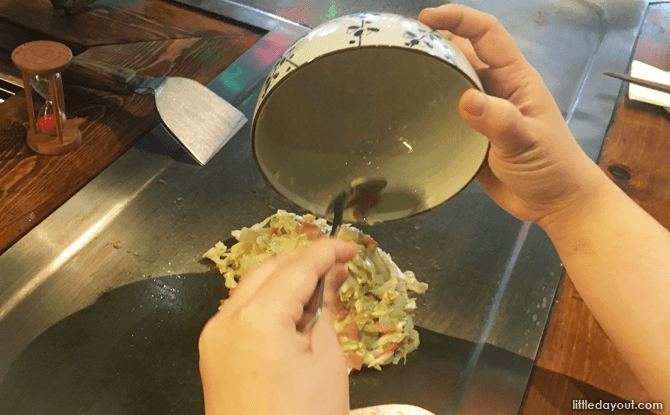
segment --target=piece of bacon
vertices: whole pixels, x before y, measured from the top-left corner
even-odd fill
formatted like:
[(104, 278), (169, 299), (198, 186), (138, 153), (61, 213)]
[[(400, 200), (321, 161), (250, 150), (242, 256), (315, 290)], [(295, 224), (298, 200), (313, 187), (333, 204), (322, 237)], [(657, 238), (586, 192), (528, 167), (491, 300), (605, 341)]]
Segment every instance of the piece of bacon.
[(320, 238), (324, 236), (320, 229), (317, 225), (311, 223), (305, 222), (300, 222), (296, 227), (296, 234), (306, 234), (310, 240), (315, 240)]
[(347, 367), (357, 370), (361, 370), (363, 363), (363, 356), (357, 352), (353, 351), (349, 351), (351, 352), (345, 353), (345, 361), (347, 365)]
[(348, 313), (349, 309), (346, 307), (347, 303), (341, 300), (340, 296), (336, 295), (332, 305), (332, 310), (333, 315), (340, 315), (338, 314), (345, 309)]
[(345, 337), (357, 341), (361, 341), (361, 334), (356, 323), (354, 322), (348, 322), (337, 334), (339, 339)]
[(392, 323), (386, 324), (388, 325), (384, 325), (379, 321), (377, 321), (376, 326), (377, 324), (377, 328), (381, 334), (386, 334), (395, 332), (397, 330), (396, 326)]
[(377, 356), (377, 358), (386, 357), (389, 355), (391, 355), (397, 350), (401, 343), (399, 342), (392, 342), (387, 345)]
[(313, 230), (314, 229), (318, 230), (318, 226), (314, 224), (306, 222), (301, 222), (296, 225), (296, 233), (299, 234), (304, 234), (308, 233), (309, 230)]
[(331, 312), (336, 322), (341, 322), (349, 316), (355, 316), (355, 309), (351, 309), (347, 308), (347, 303), (341, 300), (340, 296), (336, 295), (334, 300), (332, 306)]
[(370, 247), (374, 249), (378, 247), (378, 243), (368, 236), (367, 236), (362, 240), (361, 244), (366, 248), (370, 248)]
[(346, 318), (350, 317), (354, 317), (354, 321), (358, 324), (359, 322), (355, 320), (356, 315), (356, 311), (357, 310), (353, 309), (343, 308), (345, 309), (340, 310), (336, 317), (336, 322), (341, 322), (345, 320)]

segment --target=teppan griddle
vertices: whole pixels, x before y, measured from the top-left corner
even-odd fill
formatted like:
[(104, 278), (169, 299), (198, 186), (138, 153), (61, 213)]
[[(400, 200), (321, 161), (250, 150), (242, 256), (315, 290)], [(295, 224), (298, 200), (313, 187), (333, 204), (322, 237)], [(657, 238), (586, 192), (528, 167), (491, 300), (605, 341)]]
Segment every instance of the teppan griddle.
[[(0, 413), (16, 415), (53, 414), (123, 415), (134, 414), (204, 414), (203, 397), (198, 365), (198, 337), (205, 323), (216, 312), (222, 298), (227, 296), (222, 277), (213, 271), (201, 274), (171, 275), (132, 283), (102, 294), (95, 303), (55, 324), (32, 342), (11, 365), (0, 391)], [(352, 408), (394, 403), (417, 405), (437, 414), (441, 414), (456, 406), (454, 390), (465, 387), (458, 382), (468, 369), (464, 363), (473, 349), (473, 343), (419, 328), (421, 343), (418, 349), (408, 356), (406, 363), (385, 366), (382, 371), (368, 368), (350, 375), (350, 396)], [(515, 366), (513, 360), (526, 358), (487, 345), (484, 355), (493, 361), (510, 361), (510, 368)]]

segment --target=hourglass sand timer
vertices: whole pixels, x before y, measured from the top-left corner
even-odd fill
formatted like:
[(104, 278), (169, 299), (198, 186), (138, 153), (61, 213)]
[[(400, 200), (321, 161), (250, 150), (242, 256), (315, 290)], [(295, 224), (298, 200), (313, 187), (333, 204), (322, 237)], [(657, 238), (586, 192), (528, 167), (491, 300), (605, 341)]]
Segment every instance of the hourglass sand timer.
[[(27, 135), (27, 145), (37, 153), (48, 155), (64, 154), (78, 147), (81, 142), (81, 133), (75, 124), (67, 119), (65, 111), (61, 71), (68, 65), (72, 57), (72, 53), (68, 47), (60, 43), (49, 41), (34, 41), (19, 46), (12, 53), (12, 59), (15, 65), (22, 73), (26, 100), (29, 118), (29, 127)], [(36, 118), (31, 93), (31, 86), (46, 100)]]

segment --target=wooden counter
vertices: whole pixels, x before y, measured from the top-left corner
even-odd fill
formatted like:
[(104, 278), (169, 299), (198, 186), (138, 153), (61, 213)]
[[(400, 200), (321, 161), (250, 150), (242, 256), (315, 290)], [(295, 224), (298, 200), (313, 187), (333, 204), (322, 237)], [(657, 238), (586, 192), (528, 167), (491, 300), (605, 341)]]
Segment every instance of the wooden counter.
[[(0, 45), (0, 74), (17, 77), (8, 55), (14, 47), (29, 40), (50, 39), (66, 43), (76, 54), (127, 67), (148, 76), (183, 75), (205, 84), (221, 72), (259, 38), (258, 33), (188, 11), (168, 3), (152, 0), (124, 0), (73, 17), (55, 16), (49, 0), (26, 2), (0, 0), (0, 31), (4, 36)], [(157, 124), (150, 96), (122, 97), (81, 88), (66, 88), (66, 107), (70, 116), (79, 122), (83, 137), (83, 147), (65, 156), (39, 156), (26, 147), (23, 123), (27, 118), (23, 98), (17, 95), (0, 105), (0, 254), (115, 160)], [(521, 412), (525, 414), (569, 414), (583, 412), (572, 410), (572, 400), (620, 402), (629, 400), (648, 401), (648, 397), (611, 342), (603, 332), (566, 276), (546, 332)], [(665, 226), (670, 226), (670, 115), (660, 108), (623, 99), (608, 135), (601, 163), (603, 170), (637, 202)], [(636, 59), (667, 70), (670, 66), (670, 4), (656, 4), (649, 15), (636, 55)]]
[[(206, 85), (260, 38), (258, 33), (163, 2), (154, 0), (120, 0), (118, 6), (107, 6), (70, 17), (54, 11), (49, 0), (23, 2), (0, 0), (0, 32), (4, 32), (7, 41), (0, 42), (0, 71), (9, 78), (21, 76), (12, 65), (9, 56), (14, 47), (31, 40), (46, 39), (59, 41), (70, 46), (74, 54), (136, 70), (140, 75), (155, 77), (170, 75), (188, 77)], [(83, 137), (81, 148), (62, 156), (41, 156), (26, 147), (24, 123), (28, 120), (22, 93), (0, 104), (0, 254), (73, 195), (159, 123), (153, 107), (153, 97), (144, 95), (122, 96), (87, 89), (65, 86), (65, 101), (68, 117), (78, 122)]]

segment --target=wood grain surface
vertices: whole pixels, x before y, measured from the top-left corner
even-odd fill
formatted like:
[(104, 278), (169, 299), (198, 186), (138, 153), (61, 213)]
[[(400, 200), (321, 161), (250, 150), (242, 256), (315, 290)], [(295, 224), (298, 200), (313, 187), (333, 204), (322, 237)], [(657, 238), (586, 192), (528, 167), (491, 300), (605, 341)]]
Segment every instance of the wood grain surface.
[[(601, 413), (597, 411), (572, 410), (572, 400), (583, 399), (593, 402), (631, 402), (650, 402), (651, 400), (615, 347), (598, 324), (576, 290), (570, 278), (566, 275), (539, 353), (522, 412), (529, 415), (546, 414)], [(659, 107), (623, 98), (617, 108), (612, 126), (609, 130), (599, 165), (605, 173), (636, 202), (668, 229), (670, 229), (670, 129), (670, 113)], [(665, 70), (670, 70), (670, 4), (652, 4), (638, 43), (635, 59)], [(651, 413), (647, 411), (631, 411), (625, 413)]]
[[(81, 148), (62, 156), (42, 156), (34, 153), (26, 145), (26, 131), (22, 124), (28, 120), (24, 97), (20, 94), (0, 104), (0, 253), (5, 250), (52, 212), (157, 125), (152, 96), (123, 96), (70, 86), (65, 84), (65, 104), (68, 117), (78, 124), (83, 136)], [(89, 47), (79, 55), (92, 59), (133, 69), (140, 75), (155, 77), (168, 75), (189, 77), (203, 84), (212, 80), (261, 37), (257, 33), (162, 2), (127, 0), (127, 7), (116, 1), (114, 17), (93, 18), (98, 27), (89, 23), (79, 28), (69, 26), (66, 31), (62, 22), (52, 25), (48, 18), (37, 28), (32, 20), (29, 33), (46, 32), (53, 40), (82, 39), (82, 44), (95, 43), (94, 30), (105, 35), (101, 45)], [(1, 0), (0, 15), (10, 15), (7, 10), (24, 7), (24, 2)], [(49, 0), (32, 3), (27, 9), (41, 7), (41, 13), (53, 13)], [(23, 14), (18, 14), (12, 26), (23, 23)], [(127, 30), (122, 28), (135, 26), (149, 30)], [(92, 16), (108, 13), (99, 10), (90, 12)], [(71, 19), (81, 19), (84, 13)]]
[(69, 17), (59, 10), (55, 10), (50, 0), (32, 0), (28, 1), (0, 0), (0, 18), (20, 27), (42, 34), (46, 38), (57, 39), (71, 47), (75, 54), (90, 46), (144, 42), (184, 38), (203, 37), (225, 34), (237, 36), (241, 33), (239, 27), (178, 7), (168, 3), (156, 0), (133, 1), (129, 0), (99, 0), (90, 6), (90, 10)]

